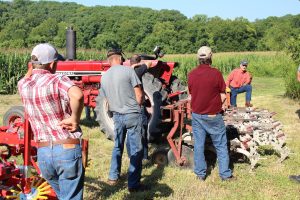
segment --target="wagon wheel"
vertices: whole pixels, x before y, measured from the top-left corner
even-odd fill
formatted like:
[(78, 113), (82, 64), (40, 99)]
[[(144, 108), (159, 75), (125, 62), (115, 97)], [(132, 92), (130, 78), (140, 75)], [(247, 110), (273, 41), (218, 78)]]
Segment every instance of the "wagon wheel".
[(26, 200), (41, 200), (45, 199), (54, 200), (58, 200), (54, 191), (51, 187), (44, 179), (40, 177), (35, 176), (30, 178), (31, 183), (30, 188), (30, 192), (26, 194), (24, 193), (19, 185), (10, 190), (11, 195), (9, 195), (5, 196), (5, 199)]
[(185, 145), (182, 145), (182, 150), (181, 157), (185, 159), (185, 161), (183, 165), (181, 166), (176, 163), (176, 159), (171, 148), (169, 151), (168, 154), (168, 163), (172, 166), (174, 166), (186, 169), (193, 169), (194, 165), (194, 154), (193, 149)]

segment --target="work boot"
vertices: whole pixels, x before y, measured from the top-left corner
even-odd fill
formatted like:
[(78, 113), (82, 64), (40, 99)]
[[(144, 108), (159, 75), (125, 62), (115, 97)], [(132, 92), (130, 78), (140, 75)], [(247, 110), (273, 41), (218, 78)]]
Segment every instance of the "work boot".
[(254, 105), (252, 104), (251, 103), (247, 101), (245, 104), (246, 107), (252, 107)]
[(108, 185), (112, 186), (116, 186), (118, 184), (119, 180), (117, 179), (118, 180), (114, 180), (108, 179), (107, 182)]
[(206, 180), (206, 176), (202, 177), (200, 176), (195, 177), (202, 182), (204, 182)]
[(227, 181), (225, 182), (229, 181), (227, 182), (235, 181), (238, 179), (234, 176), (232, 175), (229, 177), (225, 178), (221, 178), (222, 181)]

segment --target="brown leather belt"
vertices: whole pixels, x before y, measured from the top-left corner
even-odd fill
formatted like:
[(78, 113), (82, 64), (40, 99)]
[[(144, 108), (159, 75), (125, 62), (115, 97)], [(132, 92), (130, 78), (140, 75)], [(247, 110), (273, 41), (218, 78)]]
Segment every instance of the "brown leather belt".
[(80, 144), (80, 139), (76, 139), (68, 138), (70, 139), (59, 140), (53, 141), (41, 142), (37, 142), (37, 144), (38, 148), (43, 147), (51, 146), (52, 144), (52, 146), (62, 144)]

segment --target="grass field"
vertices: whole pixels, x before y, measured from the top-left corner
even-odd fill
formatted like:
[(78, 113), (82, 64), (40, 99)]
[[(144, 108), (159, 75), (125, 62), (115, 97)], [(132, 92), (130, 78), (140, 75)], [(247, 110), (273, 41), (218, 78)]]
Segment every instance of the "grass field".
[[(110, 163), (111, 151), (114, 143), (106, 139), (104, 135), (99, 130), (97, 123), (86, 121), (83, 116), (82, 125), (85, 138), (89, 138), (90, 142), (89, 156), (90, 160), (90, 165), (86, 173), (85, 188), (84, 199), (90, 200), (105, 199), (126, 199), (130, 200), (153, 199), (242, 199), (275, 199), (300, 200), (300, 184), (292, 182), (288, 179), (288, 175), (293, 174), (300, 174), (300, 121), (299, 116), (300, 107), (299, 103), (284, 97), (284, 83), (282, 79), (278, 78), (253, 78), (253, 103), (255, 107), (264, 108), (277, 112), (275, 118), (279, 120), (283, 123), (285, 132), (287, 136), (287, 145), (293, 152), (288, 159), (281, 163), (277, 163), (278, 156), (274, 155), (265, 155), (254, 172), (249, 173), (249, 164), (245, 163), (234, 163), (234, 174), (238, 179), (234, 182), (221, 182), (219, 177), (217, 168), (213, 169), (205, 182), (201, 182), (197, 181), (192, 171), (175, 168), (171, 167), (159, 168), (149, 162), (144, 164), (142, 182), (147, 185), (151, 185), (151, 190), (146, 192), (132, 194), (128, 193), (127, 186), (127, 169), (129, 160), (125, 153), (123, 157), (123, 164), (122, 175), (120, 184), (115, 187), (111, 187), (106, 184)], [(2, 118), (6, 110), (11, 106), (20, 104), (19, 95), (14, 95), (6, 96), (0, 95), (0, 118)], [(244, 103), (244, 95), (238, 97), (238, 104), (242, 106)]]

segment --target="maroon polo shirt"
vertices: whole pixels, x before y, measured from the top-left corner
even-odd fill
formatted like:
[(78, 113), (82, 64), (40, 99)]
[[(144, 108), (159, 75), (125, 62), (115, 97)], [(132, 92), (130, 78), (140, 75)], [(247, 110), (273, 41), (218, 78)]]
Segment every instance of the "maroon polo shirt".
[(222, 112), (222, 106), (221, 97), (220, 93), (225, 93), (226, 86), (222, 75), (220, 71), (214, 68), (213, 69), (210, 65), (202, 64), (193, 70), (188, 74), (188, 86), (191, 96), (192, 112), (199, 114), (216, 114)]

